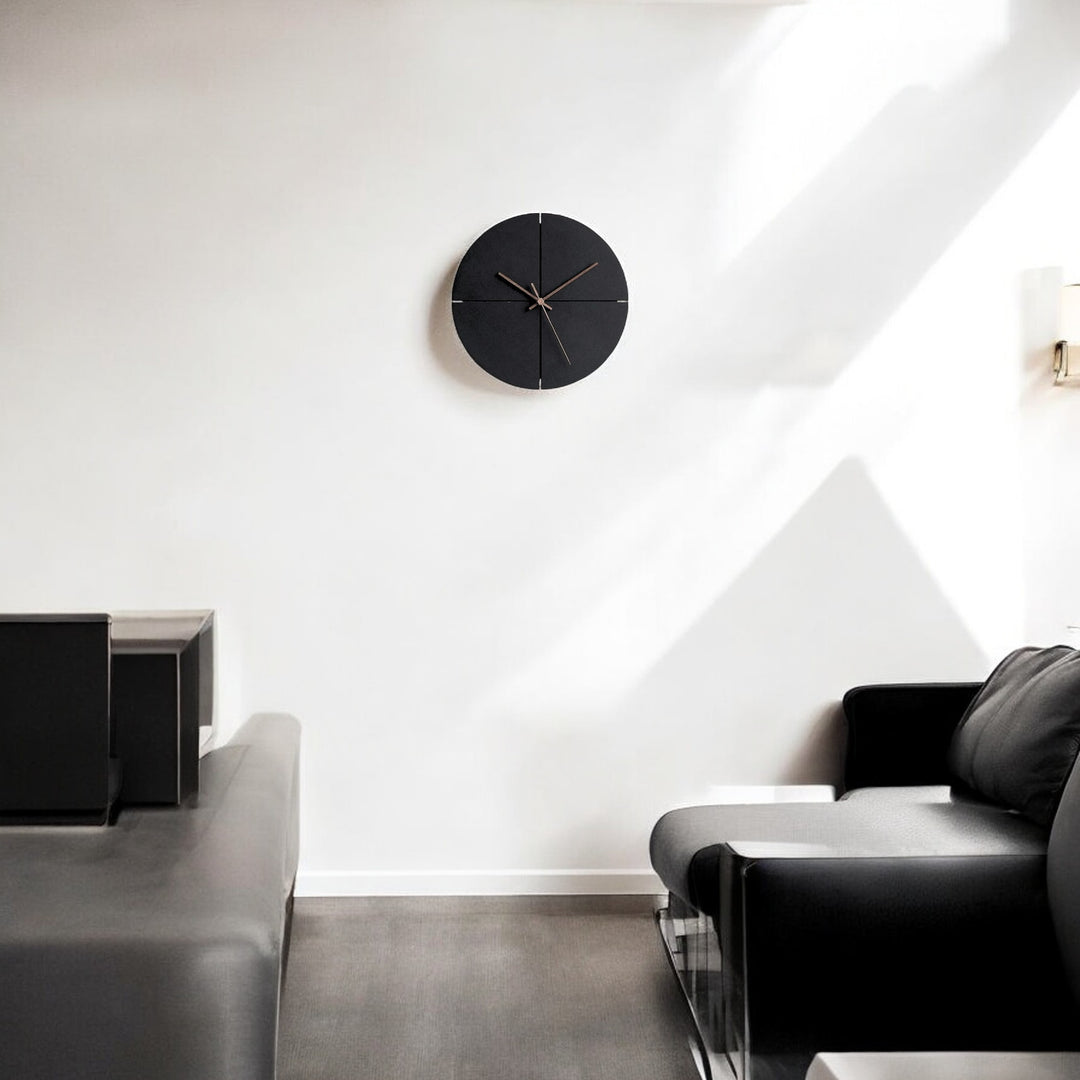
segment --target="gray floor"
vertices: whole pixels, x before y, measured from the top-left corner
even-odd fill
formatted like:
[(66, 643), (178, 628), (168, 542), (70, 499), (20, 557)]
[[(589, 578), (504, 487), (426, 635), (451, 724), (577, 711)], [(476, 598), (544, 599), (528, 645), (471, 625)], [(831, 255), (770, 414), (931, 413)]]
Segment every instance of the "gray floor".
[(658, 940), (648, 898), (636, 897), (513, 898), (429, 898), (297, 899), (291, 950), (283, 1000), (279, 1049), (279, 1080), (508, 1080), (698, 1080), (688, 1046), (685, 1007)]

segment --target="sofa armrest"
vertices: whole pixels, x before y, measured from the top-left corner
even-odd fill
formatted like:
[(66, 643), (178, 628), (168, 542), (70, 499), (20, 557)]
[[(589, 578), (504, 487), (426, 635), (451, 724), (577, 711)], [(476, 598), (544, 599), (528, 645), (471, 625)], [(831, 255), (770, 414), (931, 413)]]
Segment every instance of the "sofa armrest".
[(975, 682), (865, 685), (849, 689), (842, 700), (847, 729), (845, 788), (950, 784), (951, 780), (947, 763), (947, 750), (957, 724), (982, 684)]
[(755, 1054), (811, 1053), (823, 1049), (1003, 1049), (1076, 1043), (1075, 1018), (1054, 938), (1046, 897), (1045, 855), (1034, 852), (988, 855), (842, 855), (822, 845), (733, 844), (725, 844), (721, 856), (721, 891), (730, 901), (720, 920), (725, 1012), (742, 1031), (729, 1032), (729, 1041)]

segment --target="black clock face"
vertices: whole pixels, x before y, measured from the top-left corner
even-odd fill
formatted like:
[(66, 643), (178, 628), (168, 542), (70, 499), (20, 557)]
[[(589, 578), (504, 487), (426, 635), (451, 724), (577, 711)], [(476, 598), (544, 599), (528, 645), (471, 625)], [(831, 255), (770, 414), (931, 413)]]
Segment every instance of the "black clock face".
[(452, 306), (456, 330), (465, 348), (480, 367), (502, 381), (522, 388), (545, 389), (568, 385), (594, 372), (613, 351), (623, 331), (628, 310), (626, 278), (610, 247), (593, 230), (570, 218), (552, 214), (525, 214), (505, 220), (484, 232), (470, 247), (460, 263), (452, 289)]

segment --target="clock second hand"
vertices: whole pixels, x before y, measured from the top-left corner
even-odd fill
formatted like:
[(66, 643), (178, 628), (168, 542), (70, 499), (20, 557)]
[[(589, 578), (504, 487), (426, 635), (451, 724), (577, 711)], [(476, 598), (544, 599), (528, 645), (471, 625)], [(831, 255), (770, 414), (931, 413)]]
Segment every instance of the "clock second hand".
[[(529, 283), (532, 289), (535, 297), (553, 333), (561, 351), (568, 365), (572, 367), (572, 363), (568, 355), (548, 313), (549, 307), (539, 295), (538, 291), (534, 283)], [(530, 307), (530, 310), (537, 305), (535, 304)]]

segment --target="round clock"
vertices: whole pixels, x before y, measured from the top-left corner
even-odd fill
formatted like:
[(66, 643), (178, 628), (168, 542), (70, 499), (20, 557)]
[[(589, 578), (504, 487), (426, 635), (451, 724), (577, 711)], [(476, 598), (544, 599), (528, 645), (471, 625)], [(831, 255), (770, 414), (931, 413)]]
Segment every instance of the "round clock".
[(491, 227), (474, 242), (460, 262), (452, 289), (452, 307), (456, 332), (468, 352), (480, 367), (503, 382), (523, 388), (544, 389), (568, 385), (592, 373), (607, 359), (620, 339), (627, 317), (627, 286), (625, 276), (612, 250), (592, 229), (568, 217), (535, 213), (513, 217)]

